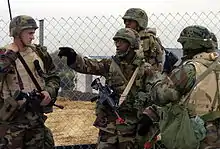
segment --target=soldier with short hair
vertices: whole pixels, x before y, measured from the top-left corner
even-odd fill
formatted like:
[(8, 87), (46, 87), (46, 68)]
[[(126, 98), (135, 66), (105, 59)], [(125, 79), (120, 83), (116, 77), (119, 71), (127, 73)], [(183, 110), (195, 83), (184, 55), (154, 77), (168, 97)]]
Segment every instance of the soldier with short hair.
[[(72, 48), (66, 47), (59, 47), (60, 51), (58, 56), (62, 57), (63, 56), (67, 57), (67, 65), (76, 71), (82, 73), (86, 74), (99, 75), (104, 76), (106, 80), (106, 84), (114, 91), (114, 102), (120, 103), (121, 96), (126, 97), (126, 98), (118, 108), (118, 112), (124, 121), (124, 122), (117, 121), (117, 117), (110, 107), (101, 104), (98, 99), (96, 106), (96, 119), (93, 125), (99, 129), (99, 135), (98, 140), (97, 149), (132, 149), (139, 148), (136, 139), (137, 127), (141, 117), (143, 109), (146, 105), (148, 97), (148, 94), (143, 91), (148, 90), (148, 84), (145, 84), (147, 72), (144, 70), (151, 65), (144, 62), (142, 57), (140, 57), (137, 53), (139, 49), (139, 45), (140, 41), (138, 33), (134, 30), (130, 28), (123, 28), (118, 30), (113, 39), (115, 43), (116, 50), (116, 54), (110, 59), (103, 59), (100, 61), (93, 59), (89, 59), (85, 57), (82, 57), (75, 52)], [(124, 91), (128, 84), (131, 85), (127, 95), (123, 95)], [(134, 75), (136, 76), (133, 83), (129, 83), (131, 79)]]
[[(219, 106), (220, 96), (219, 84), (220, 86), (219, 75), (220, 68), (219, 61), (219, 55), (217, 52), (217, 39), (213, 33), (212, 33), (205, 27), (197, 25), (192, 25), (183, 29), (177, 41), (182, 45), (184, 59), (181, 65), (173, 71), (170, 77), (166, 77), (163, 79), (155, 79), (152, 85), (152, 98), (156, 104), (162, 106), (161, 121), (161, 138), (164, 144), (168, 148), (191, 149), (198, 148), (202, 149), (215, 148), (220, 148), (220, 141), (219, 137), (220, 127), (220, 115)], [(165, 141), (169, 138), (169, 142)]]
[[(35, 20), (31, 17), (26, 15), (19, 15), (12, 19), (9, 26), (10, 36), (13, 37), (13, 42), (0, 49), (0, 80), (1, 84), (0, 91), (0, 149), (54, 149), (54, 142), (52, 132), (44, 124), (47, 117), (44, 113), (52, 112), (52, 106), (56, 99), (60, 82), (60, 78), (55, 72), (55, 67), (46, 47), (40, 45), (32, 44), (34, 37), (35, 31), (38, 27)], [(34, 61), (38, 62), (42, 70), (42, 75), (37, 71), (37, 67), (34, 65)], [(30, 74), (31, 73), (40, 87), (38, 88), (35, 83), (34, 83)], [(42, 88), (42, 90), (35, 91), (40, 88)]]

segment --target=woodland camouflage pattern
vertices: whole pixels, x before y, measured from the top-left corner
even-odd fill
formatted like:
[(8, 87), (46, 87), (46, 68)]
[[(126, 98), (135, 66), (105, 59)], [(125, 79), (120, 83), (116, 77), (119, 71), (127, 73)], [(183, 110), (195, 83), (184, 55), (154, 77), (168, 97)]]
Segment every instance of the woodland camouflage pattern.
[[(0, 149), (8, 149), (6, 148), (15, 149), (53, 149), (54, 145), (54, 142), (52, 134), (49, 128), (47, 128), (44, 124), (46, 117), (43, 113), (35, 113), (27, 111), (20, 110), (15, 113), (13, 120), (7, 121), (0, 121)], [(31, 49), (36, 52), (36, 53), (42, 60), (44, 64), (44, 69), (46, 73), (44, 80), (45, 84), (44, 90), (48, 91), (51, 97), (52, 98), (56, 99), (60, 83), (60, 79), (55, 72), (55, 67), (49, 54), (46, 48), (39, 45), (32, 45)], [(15, 69), (12, 64), (17, 58), (17, 54), (9, 49), (6, 53), (6, 48), (0, 48), (0, 80), (2, 84), (3, 79), (9, 75), (15, 73)], [(6, 99), (1, 96), (0, 109), (3, 104)], [(10, 85), (9, 88), (10, 90)]]
[(14, 37), (19, 35), (22, 30), (31, 28), (33, 29), (37, 29), (38, 27), (35, 20), (32, 17), (24, 15), (19, 15), (21, 16), (14, 17), (10, 23), (9, 28), (10, 36), (13, 36)]
[[(125, 13), (123, 17), (122, 18), (124, 21), (124, 25), (126, 20), (135, 20), (137, 23), (139, 27), (138, 26), (135, 30), (139, 33), (140, 39), (140, 46), (139, 50), (140, 54), (139, 55), (145, 59), (145, 62), (149, 63), (153, 66), (152, 69), (156, 71), (162, 72), (163, 68), (162, 64), (163, 60), (164, 48), (163, 50), (162, 44), (160, 40), (157, 36), (156, 34), (156, 30), (157, 29), (148, 27), (148, 18), (147, 13), (143, 10), (139, 8), (129, 8)], [(141, 141), (141, 147), (143, 143), (144, 142), (148, 140), (149, 136), (142, 136), (144, 137), (138, 136)], [(151, 131), (153, 135), (155, 133), (153, 129)], [(147, 134), (150, 135), (152, 134)]]
[[(207, 28), (200, 26), (194, 25), (196, 26), (188, 26), (182, 31), (178, 40), (183, 46), (183, 51), (185, 58), (186, 56), (185, 62), (183, 62), (181, 66), (174, 70), (173, 71), (170, 77), (161, 77), (161, 79), (155, 79), (156, 84), (152, 87), (152, 96), (154, 100), (158, 105), (163, 106), (171, 102), (179, 102), (191, 89), (196, 81), (197, 77), (197, 72), (194, 64), (186, 62), (197, 58), (197, 59), (203, 56), (209, 55), (203, 59), (203, 60), (208, 66), (216, 59), (211, 59), (210, 54), (216, 51), (216, 41), (218, 40), (212, 41), (213, 35), (209, 32)], [(220, 126), (219, 119), (215, 119), (217, 120), (211, 121), (206, 123), (207, 134), (205, 139), (201, 142), (200, 149), (212, 149), (220, 147), (220, 140), (218, 136), (220, 131), (219, 126)], [(202, 101), (198, 101), (198, 103)]]
[(139, 8), (131, 8), (127, 10), (122, 18), (124, 21), (127, 20), (135, 20), (138, 24), (141, 27), (139, 28), (141, 29), (137, 30), (140, 36), (141, 41), (140, 45), (142, 49), (145, 59), (145, 61), (149, 63), (153, 66), (155, 70), (162, 71), (162, 63), (163, 59), (162, 59), (164, 51), (163, 52), (162, 44), (159, 38), (157, 37), (156, 36), (156, 29), (148, 27), (148, 17), (145, 11)]
[[(77, 54), (76, 58), (76, 62), (69, 66), (76, 71), (81, 73), (88, 74), (104, 76), (108, 85), (115, 91), (116, 95), (115, 100), (117, 101), (125, 88), (133, 73), (136, 68), (140, 65), (140, 70), (131, 90), (128, 94), (127, 98), (119, 108), (119, 113), (125, 121), (125, 124), (120, 124), (116, 121), (117, 117), (113, 113), (110, 108), (108, 108), (97, 102), (96, 107), (96, 113), (97, 117), (94, 123), (95, 127), (99, 128), (98, 149), (112, 149), (116, 148), (125, 149), (138, 148), (136, 137), (138, 123), (142, 115), (143, 110), (147, 104), (149, 85), (144, 83), (147, 79), (147, 75), (145, 71), (149, 66), (149, 64), (144, 63), (143, 60), (136, 55), (134, 57), (129, 63), (124, 60), (115, 57), (119, 63), (119, 67), (124, 75), (125, 79), (122, 76), (112, 64), (113, 59), (103, 59), (100, 61), (83, 57)], [(118, 31), (125, 30), (125, 29), (122, 29)], [(127, 30), (131, 29), (126, 29)]]
[(141, 28), (142, 27), (143, 29), (147, 28), (148, 24), (148, 17), (145, 11), (139, 8), (131, 8), (127, 10), (122, 18), (123, 20), (128, 19), (137, 21), (137, 22)]

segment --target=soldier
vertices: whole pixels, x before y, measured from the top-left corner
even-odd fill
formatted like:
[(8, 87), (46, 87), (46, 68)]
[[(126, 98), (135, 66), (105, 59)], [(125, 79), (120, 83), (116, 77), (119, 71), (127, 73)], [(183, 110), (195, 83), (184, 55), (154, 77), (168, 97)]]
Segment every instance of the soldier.
[(104, 76), (106, 80), (106, 84), (110, 86), (114, 92), (114, 100), (118, 103), (122, 93), (125, 89), (134, 73), (139, 68), (135, 81), (133, 83), (131, 88), (126, 96), (127, 98), (121, 105), (118, 110), (119, 113), (125, 121), (123, 124), (116, 120), (116, 116), (111, 109), (97, 101), (96, 108), (96, 113), (97, 117), (93, 125), (99, 129), (99, 135), (97, 149), (119, 149), (138, 148), (136, 141), (137, 125), (140, 120), (142, 113), (143, 107), (145, 107), (147, 96), (143, 91), (148, 88), (144, 83), (146, 76), (145, 68), (151, 65), (143, 62), (143, 59), (138, 56), (136, 52), (139, 48), (139, 42), (140, 42), (138, 33), (136, 31), (129, 28), (122, 28), (117, 32), (113, 38), (116, 48), (116, 55), (111, 58), (113, 59), (102, 59), (101, 61), (88, 59), (79, 55), (72, 49), (68, 47), (59, 47), (60, 51), (58, 56), (62, 57), (63, 56), (67, 57), (67, 65), (76, 71), (82, 73), (86, 74), (99, 75)]
[[(151, 64), (156, 71), (162, 72), (170, 73), (171, 69), (178, 59), (177, 58), (174, 60), (175, 55), (172, 52), (172, 56), (168, 55), (171, 53), (166, 54), (166, 59), (164, 67), (164, 69), (162, 65), (163, 57), (164, 50), (165, 50), (161, 43), (160, 39), (156, 36), (156, 29), (154, 28), (149, 28), (148, 25), (148, 17), (145, 11), (139, 8), (131, 8), (127, 10), (122, 18), (124, 22), (126, 28), (131, 28), (135, 30), (139, 33), (141, 41), (140, 47), (141, 47), (140, 53), (141, 52), (143, 52), (145, 61)], [(148, 125), (147, 123), (149, 114), (145, 111), (152, 111), (149, 113), (155, 113), (156, 111), (151, 108), (147, 107), (144, 111), (144, 114), (148, 114), (146, 121), (144, 116), (142, 120), (140, 123), (140, 133), (136, 134), (138, 135), (137, 137), (140, 143), (140, 146), (144, 146), (145, 141), (148, 141), (151, 136), (157, 131), (157, 128), (150, 128), (150, 132), (148, 132), (149, 129), (145, 127)], [(145, 126), (145, 122), (146, 123), (147, 125)], [(167, 50), (166, 53), (168, 52)]]
[[(205, 27), (196, 25), (192, 25), (183, 29), (178, 40), (177, 41), (181, 43), (183, 51), (184, 61), (181, 65), (172, 72), (171, 76), (159, 80), (155, 79), (152, 89), (152, 97), (157, 104), (162, 106), (164, 110), (161, 115), (161, 127), (162, 135), (161, 137), (163, 142), (167, 148), (175, 148), (177, 144), (179, 149), (186, 148), (192, 149), (197, 148), (203, 149), (214, 148), (220, 148), (220, 141), (219, 137), (220, 125), (219, 99), (220, 101), (219, 92), (219, 54), (216, 52), (217, 48), (217, 39), (213, 33), (212, 33)], [(178, 140), (178, 135), (174, 135), (172, 132), (176, 130), (175, 134), (181, 133), (180, 140)], [(181, 122), (183, 124), (187, 123), (188, 124), (181, 127), (174, 127), (178, 125), (181, 126)], [(170, 144), (164, 141), (169, 138)], [(178, 117), (172, 117), (172, 114), (177, 115), (178, 113)], [(179, 120), (184, 114), (183, 121)], [(187, 143), (183, 142), (187, 139)], [(171, 139), (174, 138), (175, 142)]]
[(153, 66), (154, 66), (154, 69), (158, 71), (162, 71), (162, 59), (164, 51), (162, 50), (164, 50), (158, 37), (156, 37), (156, 29), (154, 28), (148, 28), (148, 17), (145, 11), (139, 8), (131, 8), (127, 10), (122, 18), (124, 21), (125, 27), (127, 28), (131, 28), (135, 30), (139, 33), (141, 41), (141, 49), (143, 50), (145, 61), (149, 63)]
[[(49, 128), (48, 129), (44, 124), (46, 117), (43, 112), (52, 112), (52, 106), (56, 99), (60, 83), (60, 79), (55, 72), (55, 67), (49, 54), (46, 47), (38, 45), (32, 44), (32, 40), (34, 40), (35, 31), (38, 27), (35, 21), (31, 16), (21, 15), (13, 18), (11, 21), (9, 26), (10, 36), (13, 37), (13, 42), (0, 49), (0, 79), (1, 83), (0, 94), (1, 92), (0, 101), (0, 149), (54, 149), (54, 142), (52, 134)], [(43, 70), (44, 74), (37, 74), (36, 68), (33, 62), (38, 59), (39, 64)], [(39, 88), (31, 79), (30, 73), (31, 73), (38, 83), (38, 84), (42, 90), (35, 92), (31, 92)], [(25, 63), (31, 72), (26, 72), (29, 70), (25, 67)], [(39, 76), (43, 75), (43, 77)]]

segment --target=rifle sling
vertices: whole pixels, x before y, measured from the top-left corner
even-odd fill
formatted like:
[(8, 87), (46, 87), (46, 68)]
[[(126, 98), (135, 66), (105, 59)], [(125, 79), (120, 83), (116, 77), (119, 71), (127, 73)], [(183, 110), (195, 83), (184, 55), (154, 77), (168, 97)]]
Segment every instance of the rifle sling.
[(17, 54), (19, 59), (23, 65), (26, 70), (32, 81), (35, 85), (35, 87), (36, 87), (38, 91), (42, 91), (42, 90), (39, 84), (31, 71), (27, 64), (23, 58), (20, 54), (19, 51)]
[[(129, 81), (129, 83), (127, 79), (126, 79), (121, 70), (119, 66), (116, 62), (114, 57), (112, 57), (112, 63), (113, 67), (115, 67), (118, 72), (127, 84), (127, 82), (128, 82), (127, 86), (126, 87), (121, 95), (119, 99), (119, 106), (125, 101), (128, 94), (130, 90), (132, 91), (131, 88), (134, 82), (139, 70), (139, 67), (136, 68), (132, 76)], [(135, 92), (132, 92), (134, 94), (135, 96)]]
[(121, 95), (119, 99), (119, 106), (125, 101), (128, 94), (135, 80), (139, 70), (139, 67), (137, 67), (134, 72), (126, 87)]

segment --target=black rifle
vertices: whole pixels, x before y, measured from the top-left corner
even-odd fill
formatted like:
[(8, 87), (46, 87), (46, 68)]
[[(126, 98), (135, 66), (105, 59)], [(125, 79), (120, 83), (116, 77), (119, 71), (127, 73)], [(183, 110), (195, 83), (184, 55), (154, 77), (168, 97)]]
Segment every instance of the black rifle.
[(21, 100), (26, 99), (25, 103), (22, 105), (21, 109), (22, 109), (32, 112), (38, 112), (42, 113), (43, 111), (43, 109), (41, 105), (40, 104), (42, 100), (42, 96), (41, 93), (34, 89), (33, 91), (29, 92), (24, 92), (20, 90), (16, 90), (14, 94), (15, 100)]
[(165, 61), (163, 67), (163, 74), (164, 72), (168, 74), (173, 71), (174, 66), (178, 60), (178, 57), (171, 51), (165, 50), (164, 48), (165, 52)]
[[(33, 62), (35, 67), (37, 71), (39, 76), (44, 78), (46, 75), (43, 71), (39, 64), (39, 62), (40, 61), (36, 60)], [(38, 82), (35, 84), (38, 91), (41, 92), (42, 90), (42, 89), (38, 83)], [(57, 107), (61, 109), (65, 108), (63, 107), (65, 106), (55, 104), (54, 102), (53, 105), (53, 106)], [(51, 99), (54, 101), (55, 101), (55, 99)]]
[(91, 83), (91, 87), (94, 89), (99, 91), (99, 95), (98, 96), (91, 99), (92, 102), (98, 99), (98, 100), (102, 105), (106, 105), (110, 107), (117, 117), (117, 121), (122, 124), (125, 123), (125, 120), (121, 118), (119, 114), (118, 113), (118, 107), (114, 99), (113, 100), (114, 94), (114, 93), (112, 89), (107, 85), (103, 86), (102, 83), (101, 83), (99, 78), (97, 78)]

